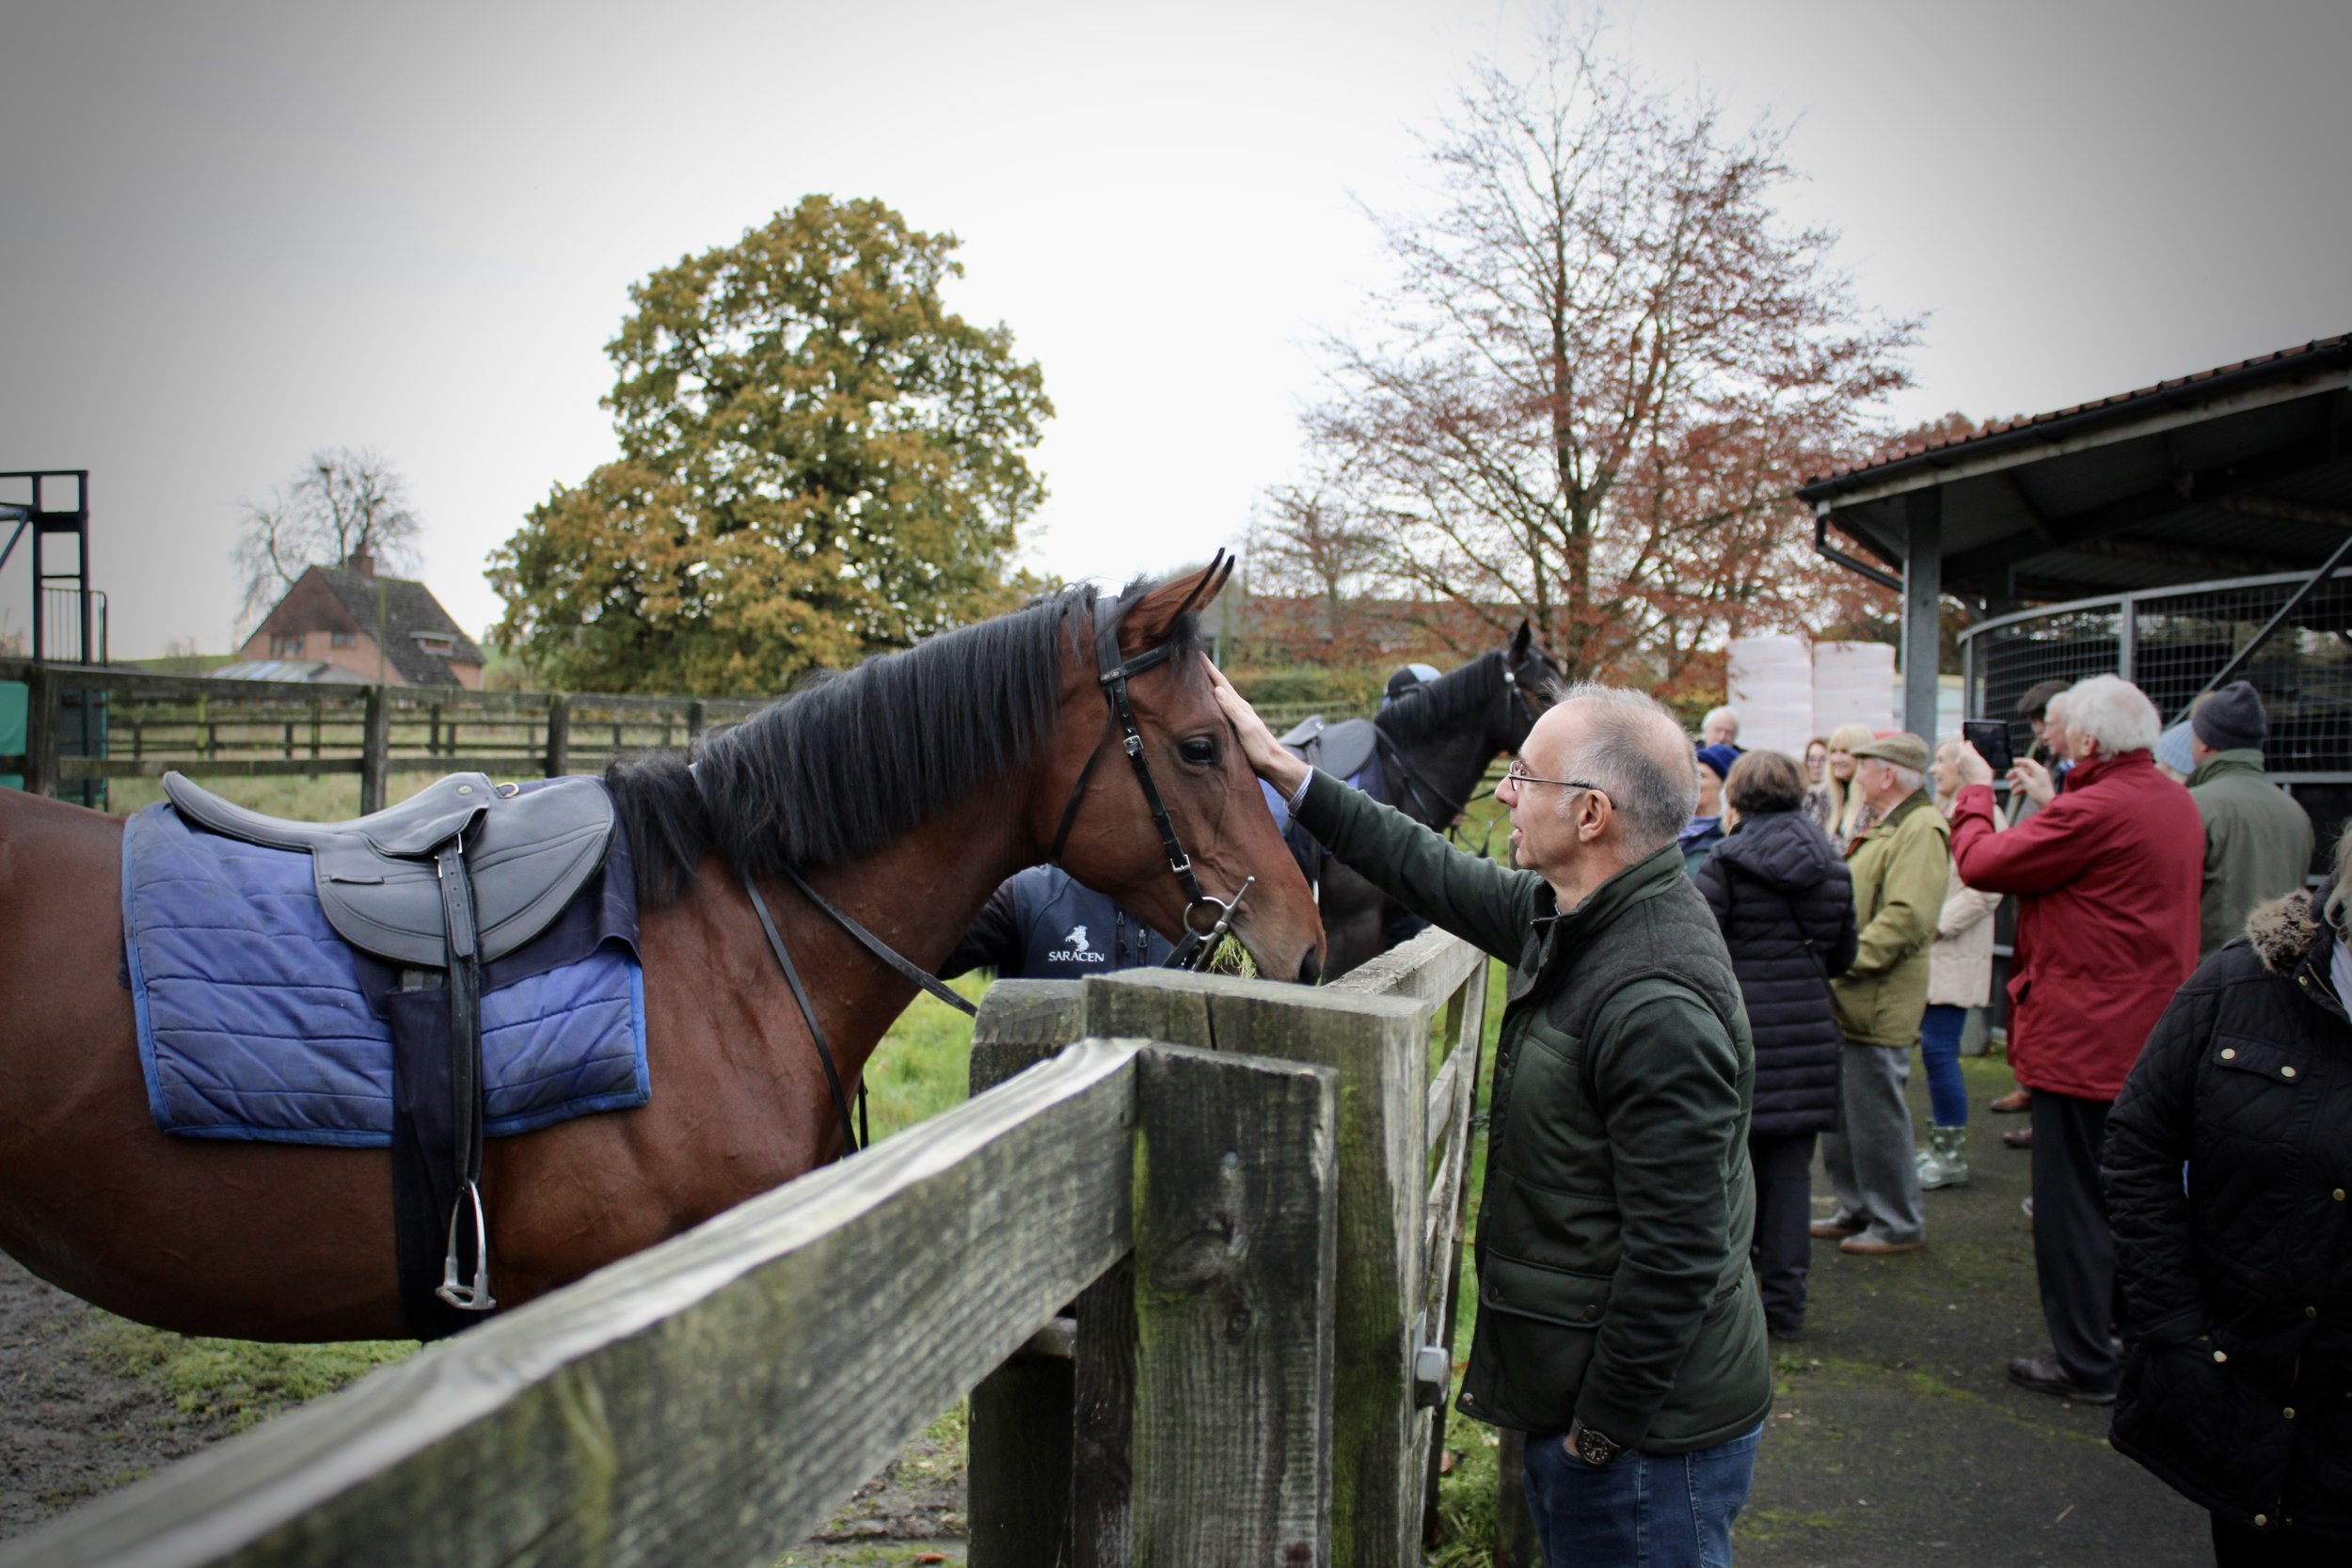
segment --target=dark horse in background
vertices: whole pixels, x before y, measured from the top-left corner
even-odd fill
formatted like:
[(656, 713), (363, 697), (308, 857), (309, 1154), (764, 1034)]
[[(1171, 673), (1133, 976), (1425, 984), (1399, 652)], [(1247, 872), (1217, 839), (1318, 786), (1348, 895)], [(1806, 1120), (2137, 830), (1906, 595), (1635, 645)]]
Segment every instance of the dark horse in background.
[[(1045, 857), (1075, 797), (1063, 861), (1172, 939), (1188, 905), (1107, 719), (1097, 662), (1095, 594), (1077, 589), (816, 684), (707, 742), (693, 771), (675, 753), (614, 765), (607, 776), (635, 855), (652, 1099), (641, 1108), (587, 1117), (489, 1143), (485, 1181), (502, 1305), (516, 1305), (670, 1236), (842, 1153), (846, 1134), (803, 1022), (737, 874), (755, 879), (812, 990), (816, 1014), (852, 1090), (876, 1044), (916, 990), (796, 891), (787, 867), (917, 965), (935, 968), (1005, 877)], [(40, 1276), (114, 1312), (183, 1332), (286, 1340), (401, 1337), (389, 1150), (183, 1139), (161, 1133), (150, 1115), (123, 964), (120, 819), (11, 791), (0, 791), (0, 1245)], [(1313, 905), (1210, 689), (1194, 612), (1224, 581), (1216, 569), (1135, 587), (1100, 608), (1124, 660), (1172, 643), (1175, 655), (1128, 683), (1146, 757), (1202, 888), (1223, 899), (1256, 877), (1233, 927), (1264, 975), (1316, 979), (1324, 949)]]
[[(1534, 640), (1530, 625), (1523, 621), (1506, 647), (1490, 651), (1437, 679), (1409, 689), (1369, 721), (1374, 732), (1365, 737), (1378, 756), (1389, 803), (1437, 832), (1445, 832), (1469, 803), (1487, 768), (1500, 754), (1517, 752), (1539, 714), (1556, 702), (1565, 686), (1558, 666)], [(1388, 934), (1405, 912), (1370, 881), (1314, 847), (1308, 869), (1315, 887), (1328, 944), (1327, 977), (1342, 975), (1391, 945)]]

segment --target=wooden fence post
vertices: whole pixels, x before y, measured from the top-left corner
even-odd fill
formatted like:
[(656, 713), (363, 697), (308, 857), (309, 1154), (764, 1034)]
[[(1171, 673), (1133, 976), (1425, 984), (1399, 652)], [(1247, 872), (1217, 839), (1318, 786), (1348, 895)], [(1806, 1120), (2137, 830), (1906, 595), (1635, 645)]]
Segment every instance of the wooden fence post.
[[(1347, 1568), (1394, 1568), (1419, 1562), (1422, 1475), (1414, 1449), (1414, 1331), (1422, 1313), (1428, 1039), (1434, 1000), (1324, 990), (1158, 971), (1131, 971), (1085, 980), (1086, 1032), (1193, 1044), (1334, 1068), (1343, 1083), (1338, 1126), (1340, 1180), (1334, 1405), (1333, 1561)], [(1086, 1305), (1081, 1302), (1081, 1421), (1086, 1408)]]
[(368, 689), (365, 699), (358, 812), (362, 816), (385, 809), (389, 784), (390, 705), (387, 687), (379, 685)]
[(1329, 1068), (1157, 1046), (1138, 1056), (1133, 1269), (1135, 1311), (1130, 1553), (1134, 1568), (1193, 1568), (1205, 1563), (1330, 1564), (1335, 1510), (1331, 1436), (1337, 1220), (1337, 1072)]
[(570, 696), (557, 691), (548, 696), (547, 735), (544, 760), (544, 775), (548, 778), (559, 778), (569, 772), (569, 734)]
[(35, 662), (27, 671), (26, 792), (55, 799), (59, 785), (61, 692), (58, 673), (50, 666)]
[[(993, 1370), (971, 1394), (967, 1488), (970, 1568), (1027, 1568), (1034, 1564), (1070, 1564), (1074, 1370), (1073, 1362), (1015, 1360)], [(970, 1093), (976, 1098), (1080, 1037), (1083, 1022), (1081, 988), (1077, 981), (1005, 980), (989, 988), (975, 1023), (969, 1071)], [(700, 730), (699, 702), (691, 728)]]

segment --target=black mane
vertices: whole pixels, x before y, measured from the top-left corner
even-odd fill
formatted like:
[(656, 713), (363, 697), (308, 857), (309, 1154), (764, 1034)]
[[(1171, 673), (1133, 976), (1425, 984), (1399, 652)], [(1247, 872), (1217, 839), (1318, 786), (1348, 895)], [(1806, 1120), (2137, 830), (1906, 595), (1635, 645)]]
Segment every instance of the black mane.
[[(678, 752), (659, 752), (613, 761), (604, 774), (629, 838), (641, 905), (660, 908), (685, 895), (705, 854), (715, 851), (731, 869), (760, 877), (854, 862), (940, 813), (971, 789), (1020, 766), (1052, 727), (1059, 705), (1059, 660), (1066, 626), (1073, 657), (1092, 662), (1090, 639), (1098, 595), (1090, 586), (1044, 594), (1019, 610), (873, 657), (849, 671), (819, 675), (705, 745), (691, 768)], [(1116, 623), (1160, 583), (1139, 579), (1122, 592), (1109, 611)], [(1181, 656), (1199, 650), (1198, 615), (1187, 611), (1171, 633)]]
[(1400, 698), (1375, 714), (1375, 721), (1392, 740), (1408, 745), (1483, 712), (1503, 689), (1504, 651), (1496, 648)]

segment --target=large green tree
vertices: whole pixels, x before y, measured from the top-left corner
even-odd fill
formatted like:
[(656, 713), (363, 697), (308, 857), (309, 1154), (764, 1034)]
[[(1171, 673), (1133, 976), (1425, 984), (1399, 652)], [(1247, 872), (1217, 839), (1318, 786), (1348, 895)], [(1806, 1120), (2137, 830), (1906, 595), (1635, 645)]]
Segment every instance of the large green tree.
[(811, 665), (834, 666), (1008, 608), (1024, 591), (1009, 575), (1018, 529), (1045, 494), (1026, 457), (1051, 411), (1038, 365), (1017, 357), (1009, 328), (975, 326), (945, 308), (941, 285), (961, 272), (954, 235), (919, 232), (884, 203), (812, 195), (733, 244), (685, 259), (630, 288), (634, 310), (607, 350), (619, 373), (609, 397), (622, 454), (575, 485), (558, 485), (493, 558), (489, 578), (507, 607), (494, 638), (523, 654), (542, 681), (577, 689), (755, 692), (778, 690)]

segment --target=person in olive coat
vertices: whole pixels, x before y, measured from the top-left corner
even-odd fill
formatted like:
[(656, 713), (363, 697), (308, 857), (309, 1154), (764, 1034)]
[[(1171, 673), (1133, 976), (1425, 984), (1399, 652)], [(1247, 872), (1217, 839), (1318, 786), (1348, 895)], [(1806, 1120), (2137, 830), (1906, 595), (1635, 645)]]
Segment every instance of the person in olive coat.
[(2110, 1442), (2210, 1513), (2218, 1565), (2352, 1563), (2352, 832), (2334, 849), (2335, 874), (2319, 888), (2257, 908), (2240, 938), (2204, 960), (2173, 997), (2129, 1072), (2107, 1120), (2100, 1172), (2124, 1306), (2125, 1356)]
[(1726, 816), (1736, 825), (1698, 870), (1695, 882), (1721, 926), (1744, 1000), (1756, 1050), (1756, 1080), (1748, 1144), (1757, 1191), (1753, 1247), (1769, 1332), (1783, 1338), (1801, 1337), (1805, 1313), (1810, 1245), (1810, 1171), (1819, 1134), (1837, 1127), (1841, 1034), (1832, 1006), (1828, 978), (1845, 973), (1857, 949), (1857, 927), (1849, 869), (1805, 810), (1806, 781), (1795, 763), (1779, 753), (1758, 751), (1740, 755), (1725, 782)]
[(2267, 713), (2250, 683), (2236, 681), (2211, 693), (2198, 704), (2190, 721), (2190, 756), (2195, 768), (2185, 782), (2204, 825), (2205, 855), (2200, 918), (2200, 959), (2237, 935), (2250, 911), (2263, 901), (2284, 896), (2301, 887), (2311, 867), (2314, 844), (2313, 827), (2304, 807), (2266, 779), (2263, 748), (2267, 736)]

